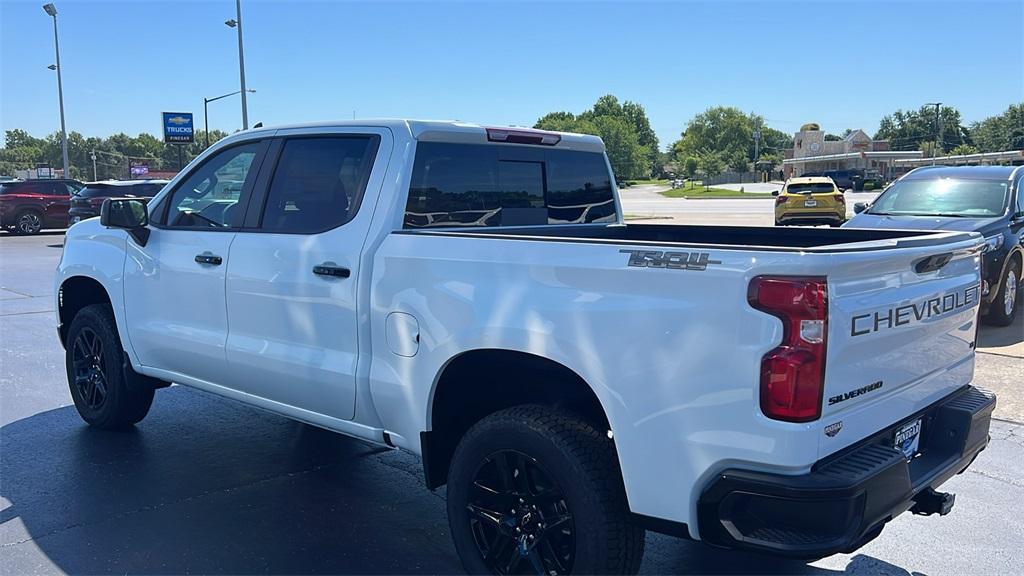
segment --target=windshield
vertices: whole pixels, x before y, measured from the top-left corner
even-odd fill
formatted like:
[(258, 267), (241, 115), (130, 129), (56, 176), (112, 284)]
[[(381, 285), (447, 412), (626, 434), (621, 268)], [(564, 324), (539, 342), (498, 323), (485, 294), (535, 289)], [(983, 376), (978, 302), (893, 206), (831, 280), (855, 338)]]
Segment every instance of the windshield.
[(874, 214), (926, 216), (982, 217), (992, 217), (1002, 215), (1005, 210), (1008, 188), (1008, 182), (985, 180), (924, 179), (920, 180), (903, 180), (895, 183), (879, 196), (868, 212)]
[(796, 194), (827, 193), (831, 193), (835, 191), (833, 184), (825, 182), (818, 183), (790, 184), (787, 189), (787, 193)]

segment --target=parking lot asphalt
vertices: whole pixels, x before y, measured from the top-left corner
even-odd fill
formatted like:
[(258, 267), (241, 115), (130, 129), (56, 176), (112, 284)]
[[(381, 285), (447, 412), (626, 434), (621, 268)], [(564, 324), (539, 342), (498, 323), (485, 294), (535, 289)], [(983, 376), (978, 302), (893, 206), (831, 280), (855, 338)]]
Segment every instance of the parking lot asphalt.
[[(60, 233), (18, 238), (0, 234), (0, 573), (331, 573), (455, 573), (461, 570), (448, 534), (443, 490), (426, 491), (418, 458), (342, 437), (179, 385), (158, 392), (150, 415), (132, 431), (119, 433), (92, 431), (77, 417), (64, 377), (63, 352), (56, 338), (52, 279), (64, 239)], [(952, 479), (943, 489), (957, 493), (957, 505), (947, 517), (899, 516), (877, 539), (851, 555), (836, 555), (810, 564), (726, 551), (650, 533), (642, 573), (715, 574), (1018, 574), (1024, 554), (1024, 427), (1009, 421), (995, 421), (990, 446), (967, 472)], [(1022, 339), (1008, 332), (988, 337), (994, 354), (980, 349), (976, 382), (1000, 390), (1000, 406), (1019, 402), (1023, 360), (1012, 352)]]

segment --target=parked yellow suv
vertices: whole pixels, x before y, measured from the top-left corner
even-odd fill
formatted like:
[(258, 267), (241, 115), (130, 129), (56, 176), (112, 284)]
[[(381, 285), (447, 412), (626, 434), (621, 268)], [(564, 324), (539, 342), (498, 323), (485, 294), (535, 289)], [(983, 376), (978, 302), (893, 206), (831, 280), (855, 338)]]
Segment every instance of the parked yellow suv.
[(826, 224), (839, 227), (846, 219), (846, 209), (845, 198), (830, 177), (798, 177), (789, 179), (780, 192), (772, 192), (776, 196), (775, 211), (775, 225), (779, 226), (797, 224), (805, 224), (809, 225)]

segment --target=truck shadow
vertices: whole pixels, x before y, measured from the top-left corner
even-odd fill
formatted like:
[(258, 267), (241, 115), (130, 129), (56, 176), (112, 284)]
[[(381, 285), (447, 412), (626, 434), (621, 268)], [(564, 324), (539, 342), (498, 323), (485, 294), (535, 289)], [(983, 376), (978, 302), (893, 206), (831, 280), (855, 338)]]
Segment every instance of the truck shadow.
[(1003, 327), (998, 327), (985, 325), (981, 325), (978, 334), (978, 348), (982, 350), (989, 348), (1007, 347), (1024, 342), (1024, 311), (1018, 310), (1014, 323), (1009, 326)]
[[(5, 572), (60, 571), (71, 573), (178, 573), (409, 574), (462, 572), (448, 534), (443, 491), (432, 493), (424, 488), (419, 461), (413, 456), (380, 448), (297, 423), (191, 389), (175, 387), (158, 392), (151, 415), (134, 430), (106, 433), (87, 428), (71, 406), (40, 413), (0, 428), (0, 496), (10, 505), (0, 512), (0, 544), (5, 550)], [(650, 534), (644, 573), (722, 573), (821, 574), (834, 572), (800, 563), (710, 549), (703, 545)], [(851, 562), (848, 572), (906, 574), (903, 569), (860, 555)]]

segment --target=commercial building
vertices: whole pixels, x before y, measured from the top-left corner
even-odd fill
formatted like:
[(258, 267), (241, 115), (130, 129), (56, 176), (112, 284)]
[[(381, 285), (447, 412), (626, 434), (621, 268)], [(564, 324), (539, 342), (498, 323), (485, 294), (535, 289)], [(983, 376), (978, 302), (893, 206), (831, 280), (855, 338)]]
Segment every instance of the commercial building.
[(884, 140), (873, 140), (862, 130), (854, 130), (839, 140), (825, 140), (825, 133), (818, 124), (804, 124), (800, 131), (794, 134), (794, 149), (784, 151), (783, 170), (785, 178), (826, 171), (855, 169), (870, 173), (877, 173), (889, 178), (892, 174), (894, 160), (901, 159), (914, 159), (923, 157), (922, 151), (890, 151), (889, 142)]

